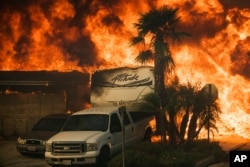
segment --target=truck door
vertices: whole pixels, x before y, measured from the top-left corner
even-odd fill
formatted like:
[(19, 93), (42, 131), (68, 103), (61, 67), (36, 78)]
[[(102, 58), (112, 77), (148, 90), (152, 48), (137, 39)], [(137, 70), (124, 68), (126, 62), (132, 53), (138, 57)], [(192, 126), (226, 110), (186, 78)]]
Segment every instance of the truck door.
[(110, 141), (112, 149), (111, 150), (111, 155), (112, 155), (121, 151), (122, 147), (122, 129), (121, 122), (117, 114), (118, 113), (113, 113), (111, 116), (110, 125), (110, 129), (111, 137)]

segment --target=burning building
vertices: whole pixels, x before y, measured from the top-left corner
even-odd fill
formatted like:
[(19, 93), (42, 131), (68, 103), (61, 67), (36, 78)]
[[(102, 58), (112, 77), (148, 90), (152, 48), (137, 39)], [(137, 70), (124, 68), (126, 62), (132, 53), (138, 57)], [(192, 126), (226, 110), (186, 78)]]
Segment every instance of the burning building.
[(180, 23), (176, 28), (181, 31), (189, 32), (192, 36), (180, 45), (171, 44), (171, 50), (176, 66), (174, 73), (178, 76), (181, 83), (189, 82), (194, 83), (201, 83), (201, 86), (211, 82), (217, 86), (219, 93), (219, 100), (222, 107), (221, 122), (219, 122), (219, 134), (233, 134), (250, 138), (250, 86), (250, 32), (249, 28), (250, 22), (250, 1), (214, 0), (209, 1), (203, 0), (157, 0), (153, 1), (95, 0), (90, 1), (82, 0), (39, 0), (35, 1), (27, 0), (22, 2), (10, 1), (0, 1), (0, 71), (39, 71), (43, 70), (50, 71), (56, 70), (62, 72), (78, 71), (92, 74), (95, 70), (125, 66), (132, 67), (136, 66), (134, 59), (138, 52), (139, 48), (129, 46), (129, 40), (136, 32), (132, 24), (137, 22), (140, 13), (144, 13), (165, 4), (179, 8)]

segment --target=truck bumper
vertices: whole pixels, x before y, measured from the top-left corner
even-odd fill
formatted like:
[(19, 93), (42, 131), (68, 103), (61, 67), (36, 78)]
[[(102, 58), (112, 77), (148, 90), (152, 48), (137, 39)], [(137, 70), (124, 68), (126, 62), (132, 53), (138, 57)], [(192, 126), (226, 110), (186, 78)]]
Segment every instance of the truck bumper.
[(42, 156), (45, 152), (45, 146), (43, 145), (29, 145), (23, 144), (25, 145), (17, 144), (16, 147), (17, 151), (23, 154), (42, 154)]
[(54, 156), (53, 154), (49, 153), (45, 153), (45, 161), (50, 165), (62, 165), (66, 166), (77, 165), (92, 164), (96, 164), (97, 162), (97, 155), (88, 156), (78, 155), (74, 155), (66, 156), (68, 155), (58, 156)]

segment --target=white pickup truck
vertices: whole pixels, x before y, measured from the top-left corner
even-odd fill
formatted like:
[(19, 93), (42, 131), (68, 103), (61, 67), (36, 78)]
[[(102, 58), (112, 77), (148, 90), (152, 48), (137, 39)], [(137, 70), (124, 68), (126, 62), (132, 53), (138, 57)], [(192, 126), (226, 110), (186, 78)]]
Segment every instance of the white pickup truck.
[[(123, 146), (127, 147), (136, 142), (144, 140), (150, 140), (151, 136), (155, 130), (154, 117), (152, 113), (139, 111), (138, 112), (132, 111), (123, 111), (117, 107), (93, 107), (95, 108), (86, 109), (75, 113), (71, 115), (60, 132), (49, 139), (46, 144), (45, 160), (50, 166), (65, 165), (70, 165), (97, 164), (101, 165), (105, 164), (113, 155), (122, 151)], [(124, 124), (122, 124), (122, 120), (124, 120)]]

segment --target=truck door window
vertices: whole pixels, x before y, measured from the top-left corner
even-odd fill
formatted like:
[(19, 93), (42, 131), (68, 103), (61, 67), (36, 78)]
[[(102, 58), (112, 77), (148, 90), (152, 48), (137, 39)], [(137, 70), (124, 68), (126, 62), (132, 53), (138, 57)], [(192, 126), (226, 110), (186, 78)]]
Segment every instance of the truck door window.
[(117, 115), (118, 114), (112, 114), (111, 116), (111, 120), (110, 127), (111, 133), (114, 132), (120, 132), (122, 130), (121, 123)]
[[(124, 124), (125, 126), (130, 124), (131, 123), (129, 118), (127, 112), (124, 112)], [(122, 117), (122, 113), (120, 112), (119, 113)]]

